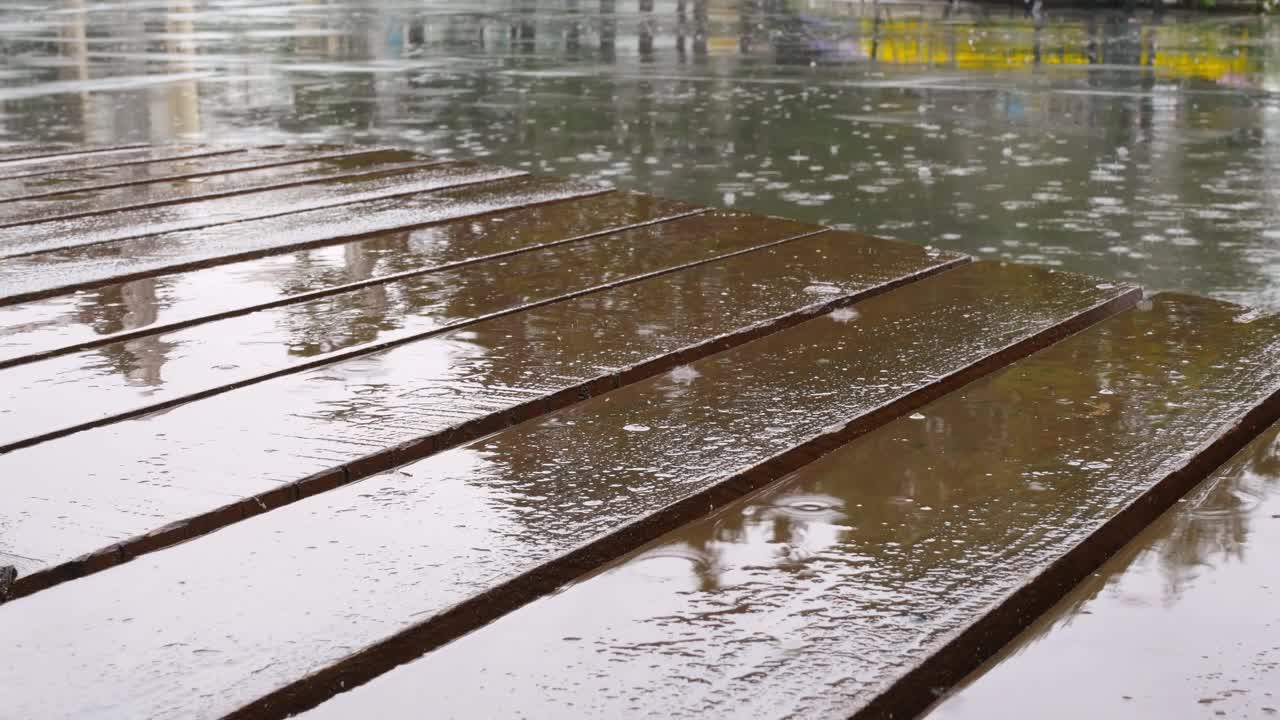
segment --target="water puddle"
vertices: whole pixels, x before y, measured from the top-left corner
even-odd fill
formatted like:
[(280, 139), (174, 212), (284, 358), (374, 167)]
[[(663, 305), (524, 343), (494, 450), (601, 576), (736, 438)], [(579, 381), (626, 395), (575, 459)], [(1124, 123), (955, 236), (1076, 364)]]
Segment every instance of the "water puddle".
[(269, 5), (65, 0), (59, 8), (13, 7), (0, 9), (0, 35), (12, 48), (5, 89), (6, 119), (0, 142), (112, 143), (202, 140), (232, 143), (295, 141), (401, 145), (454, 157), (479, 157), (535, 172), (566, 174), (672, 197), (863, 229), (967, 252), (1035, 262), (1280, 310), (1280, 248), (1274, 243), (1280, 204), (1280, 28), (1275, 20), (1245, 17), (1048, 12), (1037, 22), (1019, 9), (811, 2), (743, 3), (662, 0), (646, 3), (502, 0), (317, 4), (290, 0)]

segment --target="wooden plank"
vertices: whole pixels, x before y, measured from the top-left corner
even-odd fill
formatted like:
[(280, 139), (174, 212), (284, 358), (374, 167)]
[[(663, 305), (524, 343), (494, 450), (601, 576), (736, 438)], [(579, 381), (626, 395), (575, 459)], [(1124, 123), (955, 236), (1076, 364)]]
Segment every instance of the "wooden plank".
[(19, 579), (23, 593), (80, 575), (314, 493), (456, 445), (608, 389), (649, 376), (954, 265), (963, 258), (911, 245), (830, 232), (488, 321), (363, 357), (279, 379), (0, 456), (0, 476), (40, 480), (8, 495), (0, 512), (1, 548), (41, 558), (46, 571)]
[[(292, 504), (125, 565), (12, 602), (0, 611), (0, 635), (10, 639), (0, 667), (8, 708), (18, 715), (53, 718), (94, 713), (96, 717), (220, 717), (252, 702), (234, 717), (280, 716), (380, 672), (427, 646), (451, 639), (510, 607), (719, 503), (947, 389), (1136, 299), (1133, 290), (1097, 287), (1094, 280), (1041, 270), (985, 263), (966, 266), (864, 301), (850, 310), (802, 324), (396, 470)], [(665, 298), (672, 311), (648, 322), (681, 323), (677, 296)], [(566, 344), (572, 325), (555, 325)], [(594, 345), (595, 327), (587, 327), (583, 340)]]
[(0, 370), (0, 453), (125, 418), (133, 417), (277, 376), (402, 343), (482, 319), (545, 303), (821, 231), (820, 226), (729, 211), (716, 211), (666, 223), (437, 272), (404, 276), (397, 280), (196, 325)]
[(0, 267), (0, 306), (29, 301), (170, 273), (208, 267), (302, 249), (336, 244), (392, 230), (401, 230), (515, 207), (550, 202), (596, 192), (585, 183), (570, 183), (553, 178), (524, 176), (367, 201), (189, 231), (182, 231), (8, 259)]
[(76, 151), (68, 145), (33, 145), (21, 143), (11, 144), (6, 143), (0, 147), (0, 163), (15, 160), (19, 160), (40, 157), (46, 157), (52, 155)]
[[(409, 717), (429, 699), (435, 715), (563, 717), (618, 717), (657, 707), (665, 717), (801, 716), (806, 717), (911, 717), (1053, 602), (1280, 412), (1280, 316), (1241, 324), (1237, 305), (1163, 294), (1145, 310), (1126, 312), (941, 399), (814, 462), (766, 491), (662, 537), (572, 588), (514, 613), (314, 712), (307, 720), (341, 716), (352, 708), (379, 718)], [(502, 463), (502, 455), (489, 453), (485, 462)]]
[(243, 148), (223, 148), (193, 145), (163, 145), (159, 146), (129, 146), (88, 151), (62, 155), (10, 160), (0, 164), (0, 180), (9, 180), (47, 174), (187, 158), (192, 158), (231, 154), (243, 151)]
[[(296, 186), (350, 173), (366, 166), (360, 159), (373, 153), (387, 152), (379, 149), (345, 149), (327, 153), (277, 149), (259, 154), (275, 160), (259, 166), (240, 164), (240, 172), (205, 172), (198, 176), (177, 180), (154, 180), (70, 193), (49, 194), (35, 199), (1, 201), (0, 206), (0, 229), (40, 222), (65, 221), (94, 214), (160, 206), (263, 190)], [(404, 161), (424, 159), (411, 152), (390, 151), (390, 157), (400, 157)], [(246, 152), (212, 159), (246, 158)], [(150, 165), (133, 166), (146, 169)]]
[[(520, 183), (505, 199), (512, 206), (538, 199), (545, 203), (377, 235), (354, 241), (182, 273), (116, 283), (75, 296), (62, 296), (20, 305), (0, 306), (0, 368), (139, 337), (150, 332), (172, 329), (275, 305), (366, 286), (382, 281), (445, 268), (677, 218), (704, 211), (696, 206), (635, 193), (620, 193), (586, 183), (542, 183), (543, 192), (530, 196), (528, 183)], [(487, 209), (501, 206), (500, 201), (482, 206)]]
[(13, 144), (0, 147), (0, 164), (22, 160), (27, 160), (52, 157), (56, 156), (118, 150), (125, 148), (146, 147), (142, 144), (101, 148), (87, 148), (65, 145), (41, 145)]
[(9, 163), (71, 155), (86, 155), (107, 152), (115, 152), (122, 150), (148, 147), (148, 144), (138, 144), (103, 147), (83, 147), (64, 145), (31, 145), (19, 144), (17, 145), (7, 145), (0, 149), (0, 166)]
[(399, 151), (385, 151), (353, 159), (349, 172), (304, 185), (165, 206), (123, 211), (0, 229), (0, 259), (111, 242), (176, 231), (198, 229), (334, 206), (522, 175), (520, 171), (468, 162), (438, 164), (408, 159), (412, 155)]
[(14, 180), (0, 180), (0, 203), (31, 200), (64, 194), (72, 194), (152, 182), (188, 179), (247, 169), (286, 164), (314, 157), (331, 155), (343, 151), (369, 150), (374, 148), (354, 148), (336, 145), (300, 146), (256, 147), (232, 153), (181, 160), (170, 160), (40, 175)]
[[(33, 559), (1, 552), (0, 553), (0, 567), (13, 567), (18, 577), (38, 570), (44, 565), (40, 561)], [(0, 600), (6, 599), (3, 593), (0, 593)]]
[(1274, 424), (1075, 588), (966, 682), (965, 686), (928, 713), (929, 720), (985, 719), (999, 716), (1073, 719), (1085, 717), (1266, 717), (1280, 711), (1280, 695), (1276, 693), (1277, 633), (1280, 629), (1280, 574), (1273, 554), (1280, 540), (1280, 423)]

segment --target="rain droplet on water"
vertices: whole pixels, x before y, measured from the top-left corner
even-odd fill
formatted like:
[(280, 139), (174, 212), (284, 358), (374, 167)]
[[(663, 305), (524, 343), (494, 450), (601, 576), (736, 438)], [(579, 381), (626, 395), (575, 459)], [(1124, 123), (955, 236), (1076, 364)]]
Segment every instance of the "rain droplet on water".
[(685, 385), (690, 384), (700, 376), (699, 372), (693, 368), (687, 365), (683, 365), (677, 367), (670, 372), (671, 379), (676, 382)]
[(860, 313), (856, 309), (849, 307), (845, 307), (836, 309), (830, 313), (830, 318), (836, 322), (845, 323), (851, 322), (856, 320), (860, 317)]

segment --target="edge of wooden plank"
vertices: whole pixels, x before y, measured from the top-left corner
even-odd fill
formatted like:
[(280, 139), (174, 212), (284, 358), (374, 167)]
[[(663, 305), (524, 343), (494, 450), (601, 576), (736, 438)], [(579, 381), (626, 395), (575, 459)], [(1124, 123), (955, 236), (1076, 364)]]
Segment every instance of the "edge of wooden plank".
[[(159, 182), (165, 182), (239, 172), (249, 169), (259, 169), (310, 161), (309, 157), (304, 159), (272, 161), (257, 165), (250, 165), (220, 170), (178, 172), (172, 175), (160, 175), (136, 180), (108, 181), (102, 185), (72, 187), (68, 189), (57, 189), (22, 195), (0, 196), (0, 205), (13, 202), (19, 202), (52, 197), (59, 195), (89, 192)], [(304, 149), (312, 146), (299, 144), (297, 145), (253, 146), (236, 151), (246, 153), (258, 150), (287, 149), (295, 148)], [(393, 146), (369, 146), (369, 151), (401, 149)], [(349, 150), (356, 151), (358, 147), (350, 146)], [(166, 159), (152, 162), (171, 162)], [(69, 170), (63, 172), (74, 173), (79, 171)], [(314, 159), (321, 159), (327, 156), (318, 156)], [(183, 158), (174, 162), (184, 162)], [(336, 148), (342, 146), (329, 146)]]
[[(107, 162), (95, 165), (88, 165), (72, 170), (79, 171), (144, 164), (154, 162), (191, 159), (244, 152), (249, 148), (241, 147), (215, 148), (211, 147), (201, 151), (193, 151), (187, 154), (176, 155), (172, 157), (143, 159), (118, 162)], [(10, 175), (5, 173), (6, 168), (0, 164), (0, 180), (13, 180), (68, 171), (67, 169), (41, 170)], [(84, 153), (70, 153), (70, 155), (83, 154), (89, 156), (106, 154), (150, 147), (158, 148), (167, 147), (163, 145), (141, 145), (111, 148)], [(280, 147), (279, 145), (260, 146), (264, 149)]]
[(654, 512), (602, 535), (527, 572), (495, 586), (389, 638), (352, 653), (344, 659), (267, 694), (225, 716), (225, 720), (256, 720), (284, 718), (314, 707), (334, 695), (361, 684), (512, 611), (686, 523), (769, 484), (817, 458), (886, 423), (986, 375), (1136, 304), (1142, 296), (1142, 290), (1136, 288), (1100, 303), (1030, 337), (1022, 339), (958, 371), (933, 380), (930, 384), (876, 409), (840, 429), (787, 450)]
[(1187, 462), (1168, 473), (1090, 534), (1017, 589), (982, 612), (972, 623), (953, 634), (943, 645), (909, 669), (867, 703), (849, 716), (854, 720), (885, 720), (916, 717), (934, 705), (943, 693), (970, 674), (1059, 601), (1069, 591), (1099, 567), (1209, 475), (1280, 418), (1280, 390), (1276, 391), (1200, 447)]
[[(641, 228), (708, 212), (710, 208), (698, 208), (678, 214), (502, 252), (370, 278), (341, 285), (278, 298), (255, 304), (102, 336), (70, 345), (13, 358), (0, 359), (0, 369), (19, 366), (105, 345), (167, 332), (208, 322), (243, 315), (260, 310), (301, 302), (426, 274), (443, 271), (531, 251)], [(501, 213), (593, 197), (617, 192), (615, 187), (584, 189), (581, 194), (522, 204), (507, 208), (442, 220), (436, 220), (353, 236), (339, 236), (335, 238), (309, 242), (301, 246), (289, 246), (277, 255), (320, 246), (357, 241), (361, 238), (414, 229)], [(145, 277), (174, 274), (166, 270)], [(111, 283), (124, 282), (126, 279), (112, 278)]]
[[(0, 565), (0, 603), (9, 599), (12, 587), (18, 576), (16, 567), (12, 565)], [(4, 559), (2, 554), (0, 554), (0, 560)]]
[[(364, 202), (370, 198), (335, 198), (321, 205), (300, 210), (289, 210), (252, 217), (208, 222), (204, 224), (158, 232), (141, 232), (137, 234), (62, 245), (0, 255), (0, 260), (21, 257), (31, 257), (73, 249), (120, 242), (155, 235), (161, 235), (171, 232), (183, 232), (284, 216), (316, 209), (336, 207)], [(340, 181), (358, 180), (409, 172), (442, 165), (469, 161), (448, 160), (412, 161), (308, 180), (275, 188), (261, 188), (230, 193), (224, 196), (181, 201), (188, 203), (239, 195), (251, 195), (257, 192), (268, 192), (289, 187)], [(121, 208), (83, 214), (75, 217), (106, 215), (118, 212), (131, 212), (149, 207), (143, 206), (136, 208)], [(376, 199), (383, 199), (419, 193), (423, 190), (390, 191)], [(433, 189), (438, 190), (454, 188), (495, 179), (494, 178), (459, 182)], [(528, 176), (529, 172), (500, 167), (511, 172), (503, 178)], [(62, 221), (67, 218), (52, 218), (38, 223)], [(4, 249), (0, 246), (0, 253), (5, 253)], [(166, 205), (183, 203), (163, 203)]]
[[(89, 148), (79, 148), (70, 146), (59, 149), (37, 150), (35, 154), (6, 157), (0, 157), (0, 171), (3, 171), (4, 166), (13, 163), (24, 163), (28, 161), (75, 155), (93, 155), (133, 149), (140, 149), (148, 147), (147, 142), (138, 144)], [(0, 154), (5, 150), (0, 149)]]
[(815, 229), (758, 245), (679, 265), (604, 283), (550, 298), (516, 305), (505, 309), (433, 328), (332, 352), (261, 374), (178, 396), (152, 404), (142, 405), (107, 416), (54, 429), (0, 445), (0, 454), (24, 448), (69, 435), (160, 411), (258, 383), (387, 349), (488, 320), (599, 292), (772, 247), (827, 232), (830, 228), (818, 227)]
[[(119, 283), (236, 263), (259, 258), (345, 243), (378, 235), (429, 226), (468, 217), (474, 217), (526, 207), (534, 207), (580, 196), (535, 202), (443, 220), (433, 220), (355, 233), (341, 234), (326, 238), (233, 253), (216, 257), (186, 261), (147, 270), (35, 290), (0, 297), (0, 306), (14, 305), (107, 286)], [(535, 177), (526, 173), (468, 182), (431, 189), (346, 203), (375, 202), (407, 195), (429, 194), (471, 186), (502, 183)], [(254, 218), (238, 222), (251, 222), (267, 218)], [(186, 232), (203, 228), (193, 228), (173, 232)], [(604, 191), (615, 191), (615, 187), (607, 186)]]
[[(159, 207), (213, 199), (268, 190), (281, 189), (315, 183), (344, 176), (336, 175), (271, 183), (234, 190), (214, 190), (206, 194), (198, 194), (187, 197), (148, 201), (93, 210), (85, 210), (38, 218), (14, 221), (0, 221), (0, 229), (4, 229), (53, 221), (64, 221), (101, 214)], [(199, 177), (226, 175), (306, 163), (357, 157), (364, 155), (396, 149), (388, 147), (377, 147), (365, 150), (356, 148), (313, 156), (246, 166), (230, 169), (190, 173), (174, 177), (162, 177), (111, 184), (76, 190), (53, 192), (35, 196), (0, 198), (0, 207), (5, 203), (53, 197), (63, 194), (84, 193), (154, 183), (161, 183)], [(445, 163), (449, 160), (425, 160), (427, 165)]]
[[(517, 423), (524, 422), (625, 385), (631, 384), (788, 328), (835, 310), (972, 262), (972, 257), (956, 254), (950, 259), (868, 289), (834, 297), (760, 324), (743, 327), (617, 372), (588, 380), (500, 411), (356, 458), (335, 467), (132, 538), (65, 563), (18, 578), (12, 589), (12, 598), (23, 597), (55, 585), (99, 571), (313, 495), (351, 483), (377, 473), (443, 451)], [(614, 287), (828, 232), (824, 229), (722, 256), (616, 283)], [(543, 305), (566, 298), (537, 303)]]

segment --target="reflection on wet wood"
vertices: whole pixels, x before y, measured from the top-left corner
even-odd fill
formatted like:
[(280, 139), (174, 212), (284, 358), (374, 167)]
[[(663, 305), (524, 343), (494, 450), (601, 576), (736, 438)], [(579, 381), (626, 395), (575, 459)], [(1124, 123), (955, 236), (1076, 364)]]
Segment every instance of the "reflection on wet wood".
[[(1280, 546), (1280, 423), (1274, 424), (1212, 474), (1006, 646), (927, 715), (930, 720), (973, 720), (1002, 716), (1071, 720), (1084, 717), (1182, 717), (1196, 710), (1219, 717), (1267, 717), (1280, 704), (1275, 695), (1276, 628), (1280, 628), (1280, 593), (1274, 549)], [(1063, 675), (1073, 678), (1068, 685), (1047, 682)], [(1195, 683), (1169, 683), (1172, 677), (1195, 678)]]
[[(1093, 279), (1026, 268), (985, 263), (951, 270), (741, 346), (379, 476), (277, 509), (189, 543), (33, 596), (31, 605), (85, 602), (71, 598), (86, 593), (113, 598), (102, 613), (134, 618), (124, 634), (91, 609), (76, 623), (77, 661), (95, 664), (97, 626), (114, 636), (113, 656), (130, 658), (123, 673), (154, 666), (178, 684), (151, 673), (145, 701), (121, 687), (128, 677), (107, 672), (69, 693), (44, 691), (9, 699), (27, 713), (72, 712), (81, 704), (104, 707), (120, 699), (133, 713), (151, 717), (164, 708), (186, 715), (198, 695), (204, 712), (219, 715), (246, 704), (271, 707), (315, 699), (466, 631), (499, 609), (548, 590), (582, 570), (730, 499), (996, 365), (1029, 352), (1137, 299), (1127, 287), (1097, 288)], [(189, 636), (188, 643), (213, 651), (199, 656), (163, 643), (153, 627), (170, 616), (169, 605), (205, 595), (206, 584), (225, 584), (232, 576), (243, 591), (199, 612), (208, 629)], [(14, 612), (0, 619), (0, 629), (23, 633), (19, 645), (37, 657), (56, 657), (67, 634)], [(228, 656), (273, 672), (254, 675), (225, 671)], [(248, 612), (256, 621), (228, 637), (225, 619)], [(214, 678), (200, 669), (213, 661), (223, 668)], [(298, 615), (297, 595), (308, 598), (305, 618)], [(295, 587), (294, 598), (278, 592), (278, 582)], [(44, 706), (49, 697), (59, 697), (59, 710)], [(193, 694), (190, 678), (207, 678)], [(378, 652), (351, 653), (369, 645)], [(138, 574), (155, 580), (139, 585)]]
[(140, 164), (163, 160), (171, 160), (222, 155), (241, 152), (241, 149), (192, 146), (122, 146), (109, 148), (49, 156), (38, 154), (34, 157), (7, 160), (0, 163), (0, 181), (75, 171)]
[[(193, 178), (255, 167), (265, 167), (296, 162), (344, 150), (343, 146), (280, 146), (249, 149), (232, 153), (179, 160), (165, 160), (45, 174), (13, 180), (0, 180), (0, 203), (48, 197), (52, 195), (106, 190), (128, 185)], [(362, 149), (346, 148), (350, 152), (356, 152)]]
[[(821, 227), (793, 221), (751, 217), (731, 211), (717, 211), (573, 244), (561, 245), (433, 273), (418, 273), (240, 315), (106, 345), (89, 351), (0, 370), (0, 453), (130, 417), (135, 417), (240, 387), (408, 342), (443, 330), (710, 261), (821, 231)], [(156, 371), (137, 374), (102, 368), (98, 358)], [(6, 422), (21, 416), (22, 423)]]
[[(110, 211), (119, 211), (175, 204), (200, 199), (209, 199), (248, 192), (283, 188), (312, 183), (349, 174), (360, 156), (378, 153), (378, 149), (346, 149), (329, 153), (282, 149), (275, 151), (265, 151), (260, 165), (240, 164), (232, 167), (238, 172), (217, 172), (211, 167), (201, 168), (199, 174), (178, 180), (140, 180), (110, 188), (100, 188), (74, 193), (60, 192), (35, 199), (6, 199), (0, 202), (0, 228), (57, 220), (64, 221)], [(212, 159), (240, 158), (243, 154), (219, 156)]]
[[(6, 708), (24, 717), (284, 717), (424, 654), (419, 661), (314, 710), (317, 715), (416, 712), (424, 685), (443, 713), (619, 716), (643, 708), (734, 716), (785, 706), (806, 713), (908, 713), (990, 653), (1277, 414), (1280, 321), (1193, 297), (1159, 296), (1134, 310), (1140, 291), (1064, 272), (967, 260), (954, 254), (735, 211), (720, 211), (500, 168), (375, 148), (0, 150), (0, 447), (0, 530), (0, 631)], [(634, 668), (621, 684), (609, 668), (622, 657)], [(588, 574), (568, 592), (530, 602)]]
[(309, 210), (517, 176), (525, 173), (474, 163), (452, 163), (440, 165), (397, 150), (334, 161), (342, 170), (309, 184), (181, 204), (104, 213), (0, 229), (0, 259), (114, 242), (180, 230), (196, 229), (260, 218), (273, 217)]
[[(842, 233), (829, 232), (485, 322), (379, 353), (294, 375), (0, 456), (0, 473), (45, 479), (21, 499), (16, 493), (2, 515), (10, 548), (42, 559), (43, 573), (27, 576), (20, 586), (31, 589), (72, 577), (263, 510), (392, 467), (769, 333), (957, 264), (961, 258), (912, 246)], [(65, 508), (54, 523), (40, 510), (51, 505)], [(98, 551), (92, 563), (74, 558)], [(227, 492), (243, 498), (228, 506)], [(166, 478), (184, 478), (177, 487)]]
[(282, 252), (337, 244), (391, 230), (403, 230), (470, 216), (601, 193), (600, 186), (544, 178), (516, 177), (343, 205), (189, 231), (173, 232), (9, 259), (0, 265), (0, 306), (62, 295), (165, 274), (237, 262)]
[[(185, 273), (134, 279), (98, 288), (71, 308), (66, 296), (0, 308), (0, 368), (33, 361), (284, 304), (331, 295), (466, 264), (654, 224), (705, 211), (697, 206), (580, 183), (540, 182), (539, 193), (529, 182), (511, 181), (506, 198), (487, 189), (468, 192), (489, 192), (495, 202), (478, 205), (436, 195), (436, 205), (453, 200), (450, 214), (429, 213), (407, 201), (400, 202), (393, 218), (405, 218), (411, 225), (343, 243), (340, 235), (325, 247), (289, 254), (297, 245), (282, 246), (278, 254)], [(153, 285), (165, 294), (164, 302), (156, 302), (151, 312), (135, 314), (129, 321), (105, 324), (76, 312), (74, 307), (121, 302), (137, 284)], [(331, 234), (344, 228), (320, 221), (313, 224)], [(454, 214), (481, 211), (464, 219), (441, 222)], [(225, 292), (212, 296), (205, 290), (216, 286)], [(198, 250), (208, 253), (211, 243), (201, 243)]]
[(69, 146), (7, 146), (0, 150), (0, 168), (9, 162), (40, 159), (47, 160), (57, 156), (76, 155), (84, 155), (145, 147), (141, 144), (114, 146), (102, 148), (84, 148)]
[[(943, 689), (989, 655), (1280, 413), (1280, 317), (1238, 322), (1242, 307), (1182, 296), (1158, 295), (1144, 308), (1128, 311), (942, 398), (814, 462), (766, 491), (665, 535), (628, 558), (552, 598), (531, 605), (415, 663), (321, 707), (313, 717), (341, 717), (356, 706), (377, 717), (409, 717), (432, 687), (431, 706), (441, 715), (507, 716), (615, 717), (634, 707), (661, 707), (665, 717), (754, 716), (780, 706), (804, 717), (914, 717)], [(608, 671), (622, 657), (628, 662), (625, 677)]]

